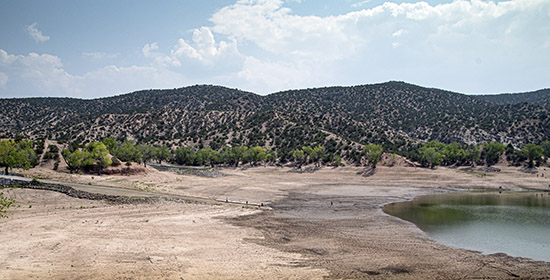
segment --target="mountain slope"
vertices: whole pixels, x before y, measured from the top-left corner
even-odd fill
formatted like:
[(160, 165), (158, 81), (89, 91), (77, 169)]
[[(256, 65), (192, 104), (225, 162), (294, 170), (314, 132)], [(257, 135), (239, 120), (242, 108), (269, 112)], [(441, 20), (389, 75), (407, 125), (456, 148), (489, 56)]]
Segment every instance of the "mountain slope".
[(474, 97), (480, 100), (484, 100), (492, 103), (498, 105), (511, 105), (525, 103), (540, 106), (545, 108), (550, 109), (550, 89), (543, 89), (536, 91), (532, 92), (520, 93), (513, 93), (490, 95), (479, 95)]
[(469, 144), (496, 141), (517, 146), (530, 142), (540, 142), (550, 137), (549, 109), (539, 105), (548, 95), (546, 90), (516, 95), (486, 96), (470, 96), (437, 89), (426, 88), (401, 82), (388, 82), (380, 84), (346, 87), (333, 87), (286, 91), (264, 96), (218, 86), (201, 85), (169, 90), (146, 90), (112, 97), (90, 100), (56, 98), (0, 99), (0, 133), (10, 137), (20, 134), (34, 138), (44, 137), (54, 139), (82, 142), (101, 139), (109, 136), (121, 139), (125, 138), (145, 142), (199, 147), (210, 146), (215, 149), (228, 145), (258, 145), (276, 149), (284, 157), (290, 157), (292, 150), (303, 145), (324, 145), (330, 149), (341, 149), (350, 153), (367, 143), (380, 143), (391, 149), (397, 150), (402, 146), (421, 141), (461, 142)]

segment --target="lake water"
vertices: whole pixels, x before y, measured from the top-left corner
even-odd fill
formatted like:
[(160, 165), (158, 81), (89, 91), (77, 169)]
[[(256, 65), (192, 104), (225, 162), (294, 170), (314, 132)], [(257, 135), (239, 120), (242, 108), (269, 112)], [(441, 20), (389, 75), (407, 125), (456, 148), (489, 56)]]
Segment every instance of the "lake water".
[(431, 237), (447, 245), (462, 248), (480, 251), (486, 254), (502, 252), (512, 256), (525, 257), (550, 262), (550, 194), (541, 192), (459, 192), (454, 193), (416, 197), (413, 201), (397, 203), (386, 205), (383, 209), (386, 213), (414, 223)]

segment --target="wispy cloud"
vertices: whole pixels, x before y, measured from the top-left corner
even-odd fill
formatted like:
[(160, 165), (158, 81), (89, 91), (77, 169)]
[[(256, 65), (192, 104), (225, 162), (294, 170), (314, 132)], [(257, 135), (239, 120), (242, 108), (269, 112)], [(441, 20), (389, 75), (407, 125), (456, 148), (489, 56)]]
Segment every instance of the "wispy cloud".
[(43, 33), (39, 30), (36, 28), (37, 24), (36, 22), (32, 24), (28, 26), (27, 26), (26, 30), (29, 35), (38, 43), (47, 41), (51, 38), (49, 36), (43, 35)]
[(371, 2), (373, 0), (366, 0), (362, 1), (351, 4), (352, 7), (356, 8), (361, 7)]
[(171, 88), (178, 87), (191, 83), (180, 74), (165, 69), (148, 66), (134, 66), (123, 67), (112, 65), (106, 66), (82, 75), (75, 75), (68, 72), (59, 57), (53, 55), (32, 53), (25, 55), (19, 55), (11, 54), (2, 49), (0, 49), (0, 71), (0, 97), (10, 96), (13, 91), (18, 92), (20, 96), (66, 96), (90, 98), (113, 95), (119, 93), (123, 93), (146, 88)]
[(113, 59), (119, 56), (119, 54), (117, 53), (96, 52), (83, 52), (82, 55), (83, 56), (90, 59), (95, 60)]

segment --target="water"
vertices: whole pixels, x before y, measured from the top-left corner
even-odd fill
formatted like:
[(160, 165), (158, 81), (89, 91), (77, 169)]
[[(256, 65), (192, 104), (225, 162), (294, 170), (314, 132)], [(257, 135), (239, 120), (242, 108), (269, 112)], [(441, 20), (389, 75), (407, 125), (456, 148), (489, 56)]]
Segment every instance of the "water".
[(447, 245), (479, 251), (488, 254), (501, 252), (513, 256), (530, 258), (535, 260), (550, 261), (550, 197), (549, 193), (521, 192), (459, 192), (455, 193), (417, 197), (412, 201), (386, 205), (383, 210), (389, 214), (414, 223), (431, 237)]

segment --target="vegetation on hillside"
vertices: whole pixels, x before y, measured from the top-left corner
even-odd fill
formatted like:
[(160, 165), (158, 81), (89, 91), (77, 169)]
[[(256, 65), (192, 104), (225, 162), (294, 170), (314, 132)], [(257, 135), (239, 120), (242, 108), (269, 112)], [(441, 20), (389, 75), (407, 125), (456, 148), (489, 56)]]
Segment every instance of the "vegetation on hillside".
[(142, 144), (173, 149), (184, 146), (197, 150), (208, 148), (218, 151), (227, 146), (263, 147), (276, 152), (283, 162), (295, 161), (294, 152), (304, 146), (322, 146), (331, 153), (344, 150), (338, 154), (344, 158), (358, 157), (364, 146), (371, 143), (382, 145), (385, 151), (405, 153), (415, 145), (431, 141), (447, 143), (477, 144), (498, 142), (518, 148), (528, 143), (541, 143), (550, 137), (549, 109), (541, 102), (550, 95), (549, 90), (522, 94), (528, 102), (518, 102), (515, 96), (504, 95), (493, 97), (471, 96), (435, 89), (421, 87), (400, 82), (389, 82), (381, 84), (347, 87), (334, 87), (287, 91), (264, 96), (216, 86), (197, 86), (168, 90), (146, 90), (113, 97), (90, 100), (61, 98), (0, 99), (0, 115), (3, 125), (0, 129), (0, 135), (10, 138), (20, 135), (34, 139), (51, 139), (67, 142), (89, 143), (111, 137), (122, 143), (127, 139)]

